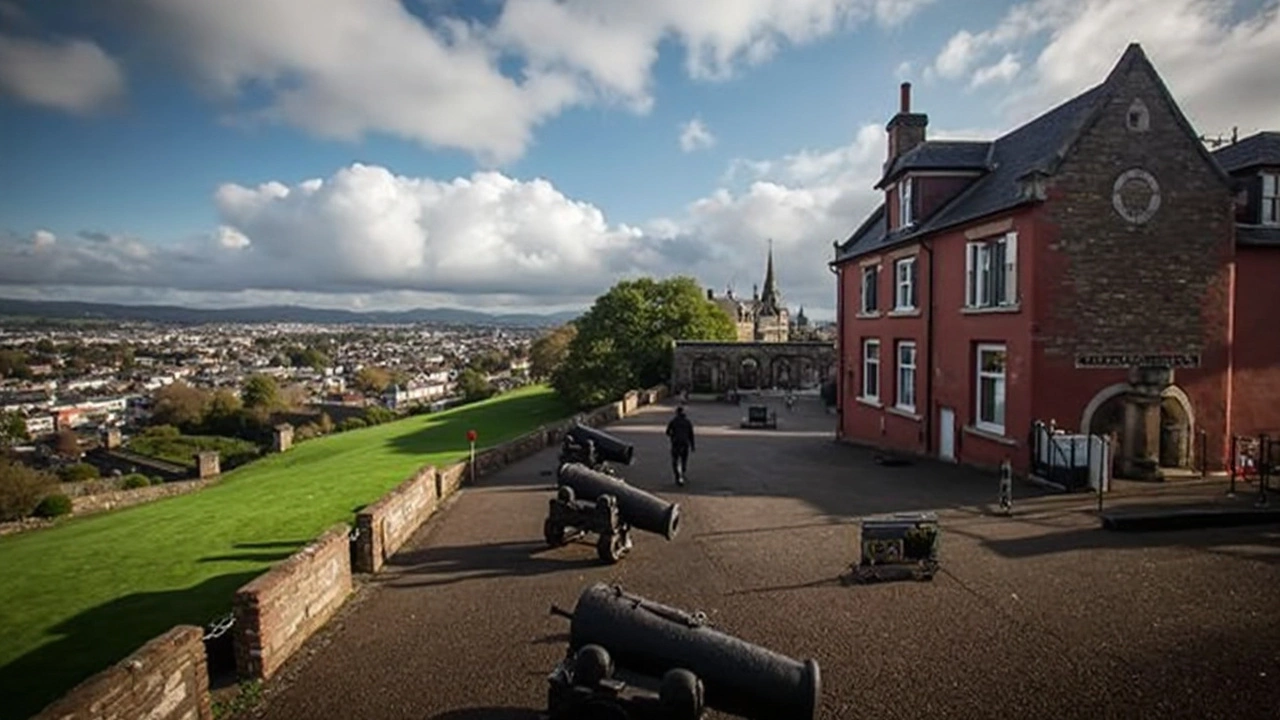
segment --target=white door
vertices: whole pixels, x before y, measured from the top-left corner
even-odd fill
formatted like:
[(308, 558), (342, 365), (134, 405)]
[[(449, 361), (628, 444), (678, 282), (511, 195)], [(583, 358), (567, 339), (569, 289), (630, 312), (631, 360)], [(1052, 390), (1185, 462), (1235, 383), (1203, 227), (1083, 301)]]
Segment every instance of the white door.
[(939, 458), (950, 461), (955, 461), (955, 415), (953, 409), (944, 407), (939, 409)]

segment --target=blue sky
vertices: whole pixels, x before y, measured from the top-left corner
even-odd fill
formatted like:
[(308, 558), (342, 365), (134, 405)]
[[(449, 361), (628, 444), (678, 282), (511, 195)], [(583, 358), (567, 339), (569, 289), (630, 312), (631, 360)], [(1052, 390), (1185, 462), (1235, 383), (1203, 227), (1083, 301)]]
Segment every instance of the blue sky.
[[(762, 275), (765, 245), (773, 237), (785, 296), (817, 317), (830, 317), (834, 290), (825, 266), (834, 239), (850, 231), (879, 201), (870, 187), (883, 156), (883, 125), (896, 109), (898, 82), (912, 80), (915, 110), (929, 113), (931, 137), (992, 137), (1101, 80), (1130, 41), (1141, 42), (1201, 132), (1274, 130), (1280, 111), (1278, 1), (1128, 0), (1067, 1), (841, 0), (578, 1), (318, 0), (118, 0), (54, 3), (0, 1), (0, 263), (0, 295), (216, 305), (280, 302), (353, 307), (452, 306), (532, 310), (581, 306), (622, 276), (687, 272), (719, 290), (731, 281), (743, 292)], [(694, 119), (713, 141), (682, 147), (681, 132)]]

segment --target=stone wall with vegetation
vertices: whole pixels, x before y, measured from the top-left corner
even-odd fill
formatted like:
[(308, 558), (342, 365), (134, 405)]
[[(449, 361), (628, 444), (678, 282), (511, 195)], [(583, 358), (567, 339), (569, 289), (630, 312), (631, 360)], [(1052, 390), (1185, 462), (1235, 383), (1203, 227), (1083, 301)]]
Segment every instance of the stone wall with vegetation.
[(96, 720), (102, 718), (145, 718), (157, 720), (210, 720), (212, 716), (203, 632), (199, 627), (181, 625), (152, 640), (117, 664), (89, 678), (35, 716), (34, 720)]

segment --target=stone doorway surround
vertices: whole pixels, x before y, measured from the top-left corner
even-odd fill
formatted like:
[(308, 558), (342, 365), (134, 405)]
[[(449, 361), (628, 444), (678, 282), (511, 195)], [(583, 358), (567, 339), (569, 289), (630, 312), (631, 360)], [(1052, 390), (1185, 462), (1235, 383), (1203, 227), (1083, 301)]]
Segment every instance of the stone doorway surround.
[[(1138, 368), (1130, 371), (1130, 381), (1107, 386), (1094, 395), (1082, 412), (1080, 432), (1093, 432), (1093, 424), (1100, 410), (1118, 399), (1123, 405), (1123, 416), (1116, 456), (1116, 473), (1118, 477), (1141, 479), (1161, 479), (1163, 470), (1189, 467), (1192, 463), (1192, 451), (1196, 422), (1194, 408), (1188, 395), (1174, 383), (1173, 370), (1165, 368)], [(1164, 431), (1166, 413), (1161, 410), (1171, 401), (1177, 405), (1185, 419), (1181, 429), (1180, 447), (1172, 452), (1161, 444), (1177, 440), (1176, 435), (1167, 436)], [(1177, 455), (1181, 462), (1177, 466), (1161, 463), (1172, 455)]]

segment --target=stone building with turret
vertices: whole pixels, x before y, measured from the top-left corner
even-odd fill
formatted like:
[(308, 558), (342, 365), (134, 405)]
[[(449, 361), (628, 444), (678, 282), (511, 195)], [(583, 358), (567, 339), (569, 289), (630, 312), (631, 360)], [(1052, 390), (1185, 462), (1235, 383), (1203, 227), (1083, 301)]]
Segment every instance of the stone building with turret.
[(712, 290), (707, 289), (707, 298), (717, 304), (735, 321), (737, 329), (737, 341), (742, 342), (788, 342), (790, 335), (790, 314), (784, 303), (775, 273), (772, 249), (770, 244), (767, 261), (766, 273), (762, 293), (759, 286), (753, 286), (752, 298), (748, 299), (738, 298), (730, 288), (725, 295), (717, 297)]

